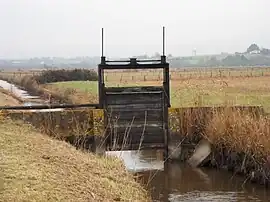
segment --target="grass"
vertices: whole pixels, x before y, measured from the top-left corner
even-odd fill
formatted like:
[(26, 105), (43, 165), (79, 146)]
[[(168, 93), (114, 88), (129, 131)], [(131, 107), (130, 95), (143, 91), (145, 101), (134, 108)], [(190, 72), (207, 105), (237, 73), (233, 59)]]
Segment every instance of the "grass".
[(254, 156), (260, 163), (264, 163), (266, 159), (270, 154), (270, 118), (268, 117), (260, 116), (259, 118), (247, 113), (242, 113), (227, 109), (220, 113), (215, 113), (214, 115), (206, 125), (205, 132), (205, 136), (216, 146), (221, 145), (225, 145), (225, 147), (237, 152), (243, 152), (247, 155)]
[(0, 88), (0, 106), (5, 106), (20, 105), (20, 101), (16, 98), (11, 95), (10, 93), (5, 90)]
[(4, 201), (101, 201), (150, 201), (146, 192), (134, 179), (132, 175), (125, 170), (124, 166), (120, 160), (112, 157), (100, 157), (77, 150), (69, 144), (51, 138), (45, 135), (38, 133), (32, 126), (24, 124), (20, 122), (13, 122), (10, 120), (2, 120), (0, 124), (0, 157), (1, 161), (0, 168), (0, 198)]
[[(250, 77), (236, 78), (232, 77), (228, 78), (194, 78), (183, 80), (171, 80), (171, 99), (172, 107), (181, 107), (204, 106), (211, 106), (232, 104), (235, 105), (259, 105), (264, 107), (266, 111), (270, 112), (270, 79), (266, 76), (263, 77)], [(93, 99), (88, 98), (89, 101), (96, 102), (97, 100), (97, 82), (85, 81), (74, 81), (70, 82), (62, 82), (47, 84), (44, 88), (57, 92), (65, 91), (68, 89), (74, 89), (74, 93), (71, 98), (75, 99), (78, 97), (85, 95), (85, 97), (92, 95)], [(156, 81), (146, 81), (144, 82), (126, 82), (120, 83), (121, 86), (134, 85), (161, 85)], [(114, 82), (110, 82), (110, 86), (116, 86), (119, 84)], [(85, 103), (86, 99), (81, 99), (81, 103)]]

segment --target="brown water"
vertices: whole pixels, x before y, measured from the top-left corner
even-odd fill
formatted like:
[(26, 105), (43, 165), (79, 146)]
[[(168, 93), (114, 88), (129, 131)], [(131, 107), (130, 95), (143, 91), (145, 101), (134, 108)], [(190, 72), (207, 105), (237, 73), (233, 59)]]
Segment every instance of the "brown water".
[(135, 173), (139, 176), (139, 181), (146, 185), (154, 201), (230, 201), (236, 201), (240, 202), (249, 201), (263, 202), (270, 201), (270, 191), (258, 185), (253, 185), (249, 183), (244, 184), (245, 178), (233, 175), (233, 173), (214, 169), (201, 169), (199, 168), (193, 169), (187, 165), (179, 163), (168, 163), (164, 169), (164, 164), (162, 160), (162, 151), (146, 151), (108, 152), (108, 155), (115, 155), (123, 159), (128, 170)]

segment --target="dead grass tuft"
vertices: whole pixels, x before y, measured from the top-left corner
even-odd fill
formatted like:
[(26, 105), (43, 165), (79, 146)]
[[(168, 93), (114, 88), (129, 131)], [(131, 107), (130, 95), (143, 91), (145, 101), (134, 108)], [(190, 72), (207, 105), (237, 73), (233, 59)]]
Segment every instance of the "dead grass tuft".
[(257, 117), (252, 115), (248, 113), (240, 113), (239, 111), (227, 109), (220, 113), (215, 113), (212, 118), (207, 124), (205, 130), (205, 136), (216, 146), (223, 145), (226, 147), (238, 152), (243, 152), (248, 155), (256, 157), (256, 159), (263, 159), (269, 155), (270, 155), (270, 119), (265, 116), (261, 116)]

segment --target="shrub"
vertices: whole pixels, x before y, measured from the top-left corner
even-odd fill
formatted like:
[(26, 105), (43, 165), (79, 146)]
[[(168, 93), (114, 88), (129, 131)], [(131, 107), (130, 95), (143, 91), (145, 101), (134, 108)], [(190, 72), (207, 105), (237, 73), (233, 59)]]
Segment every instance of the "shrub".
[(41, 84), (57, 82), (66, 81), (96, 81), (98, 80), (98, 76), (96, 72), (93, 70), (84, 69), (80, 69), (68, 70), (62, 69), (60, 70), (50, 70), (42, 72), (40, 75), (34, 76), (34, 80), (35, 79), (37, 83)]

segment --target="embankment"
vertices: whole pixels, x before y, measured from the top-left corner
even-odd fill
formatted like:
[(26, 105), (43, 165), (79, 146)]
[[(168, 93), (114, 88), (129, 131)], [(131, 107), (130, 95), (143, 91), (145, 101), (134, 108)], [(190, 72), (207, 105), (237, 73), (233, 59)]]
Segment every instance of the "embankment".
[(38, 111), (34, 110), (20, 111), (3, 111), (3, 113), (6, 117), (10, 117), (14, 120), (22, 120), (27, 123), (31, 123), (34, 127), (42, 133), (46, 134), (57, 139), (66, 141), (77, 147), (82, 147), (86, 149), (91, 149), (93, 142), (93, 136), (102, 135), (104, 126), (103, 117), (103, 110), (83, 109), (77, 109), (75, 110), (47, 111)]
[[(182, 109), (175, 110), (174, 114), (174, 134), (180, 135), (178, 141), (183, 143), (181, 145), (196, 145), (200, 140), (205, 139), (211, 143), (212, 147), (212, 152), (208, 158), (204, 160), (200, 166), (214, 167), (220, 169), (226, 169), (235, 173), (233, 174), (240, 174), (246, 177), (246, 181), (255, 182), (263, 185), (268, 186), (270, 182), (270, 163), (269, 159), (270, 151), (270, 121), (269, 117), (265, 116), (260, 108), (228, 108), (226, 107), (217, 109), (213, 108), (192, 108), (184, 110)], [(183, 147), (180, 155), (178, 156), (179, 160), (186, 161), (191, 155), (194, 148), (185, 148)]]
[(53, 82), (70, 81), (78, 81), (76, 80), (85, 81), (97, 81), (97, 74), (94, 70), (81, 69), (67, 70), (63, 69), (61, 70), (50, 70), (41, 72), (39, 75), (31, 76), (30, 75), (22, 76), (16, 74), (12, 75), (4, 74), (0, 74), (0, 79), (19, 86), (27, 91), (31, 94), (39, 96), (45, 100), (49, 100), (54, 103), (76, 104), (80, 104), (83, 102), (87, 103), (91, 102), (91, 99), (94, 99), (94, 96), (88, 95), (84, 93), (80, 93), (75, 90), (76, 89), (68, 88), (64, 90), (51, 89), (45, 88), (45, 84)]
[(99, 157), (90, 153), (84, 153), (76, 149), (67, 143), (53, 139), (46, 135), (42, 135), (31, 126), (17, 121), (5, 120), (0, 122), (0, 155), (1, 163), (0, 167), (1, 173), (0, 178), (1, 186), (0, 198), (4, 201), (150, 201), (146, 192), (139, 184), (135, 182), (134, 177), (126, 171), (122, 162), (118, 159), (110, 157)]
[(8, 91), (4, 89), (3, 90), (0, 86), (0, 106), (6, 106), (4, 105), (8, 106), (17, 105), (21, 104), (22, 100)]

